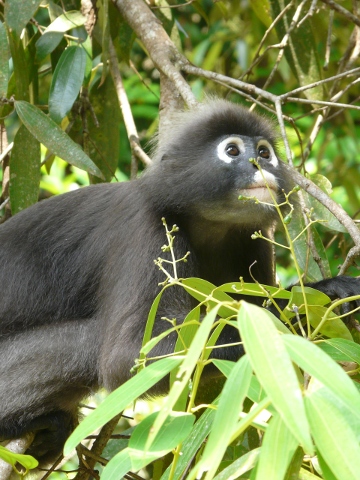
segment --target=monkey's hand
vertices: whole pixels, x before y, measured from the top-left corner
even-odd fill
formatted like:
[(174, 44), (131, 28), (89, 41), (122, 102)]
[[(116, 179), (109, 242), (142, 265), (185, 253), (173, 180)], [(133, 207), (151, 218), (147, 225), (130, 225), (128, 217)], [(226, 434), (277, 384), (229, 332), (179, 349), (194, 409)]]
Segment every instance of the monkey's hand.
[[(337, 276), (337, 277), (322, 280), (318, 282), (311, 283), (305, 285), (314, 288), (324, 293), (333, 300), (346, 298), (358, 295), (360, 296), (360, 277)], [(342, 304), (342, 313), (347, 314), (355, 308), (360, 308), (360, 298), (350, 302), (346, 302)]]

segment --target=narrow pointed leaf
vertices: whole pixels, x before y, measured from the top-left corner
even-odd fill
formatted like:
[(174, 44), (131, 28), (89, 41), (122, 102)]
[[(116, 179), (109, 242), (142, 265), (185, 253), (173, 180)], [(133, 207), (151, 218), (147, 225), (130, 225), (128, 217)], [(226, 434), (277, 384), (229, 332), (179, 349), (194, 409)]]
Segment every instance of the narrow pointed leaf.
[(306, 452), (313, 453), (313, 447), (309, 431), (309, 425), (306, 417), (301, 389), (291, 360), (280, 335), (273, 323), (271, 313), (262, 308), (243, 302), (238, 315), (238, 322), (241, 336), (246, 352), (249, 356), (254, 372), (271, 400), (273, 405), (279, 413), (289, 429)]
[(75, 28), (85, 24), (86, 18), (78, 11), (68, 11), (58, 17), (46, 28), (45, 33), (50, 32), (65, 32), (73, 28)]
[(187, 354), (178, 371), (175, 382), (169, 393), (168, 397), (164, 403), (160, 412), (154, 424), (148, 439), (146, 448), (149, 449), (152, 443), (155, 439), (167, 417), (185, 388), (197, 364), (200, 355), (207, 342), (210, 333), (219, 310), (220, 308), (216, 307), (205, 316), (200, 325), (188, 350)]
[(198, 478), (201, 473), (206, 472), (205, 479), (213, 478), (222, 460), (229, 442), (230, 443), (234, 427), (237, 423), (240, 414), (242, 410), (243, 403), (248, 391), (252, 374), (252, 370), (247, 356), (243, 356), (234, 366), (225, 384), (221, 394), (211, 433), (210, 434), (201, 460), (196, 467)]
[(56, 123), (60, 123), (72, 107), (78, 95), (84, 79), (86, 63), (86, 54), (84, 49), (80, 46), (69, 46), (62, 54), (57, 64), (52, 80), (49, 97), (49, 115)]
[[(359, 410), (360, 402), (360, 395), (352, 381), (340, 366), (328, 356), (328, 355), (315, 345), (301, 337), (293, 335), (284, 335), (282, 338), (286, 348), (293, 361), (309, 374), (313, 376), (337, 395), (340, 401), (354, 409), (354, 413)], [(360, 421), (360, 412), (358, 415)]]
[(41, 1), (42, 0), (26, 0), (28, 1), (20, 0), (7, 0), (5, 3), (5, 22), (10, 29), (15, 31), (19, 37), (23, 29), (36, 11)]
[(9, 49), (7, 37), (5, 28), (4, 24), (0, 21), (0, 97), (6, 97), (8, 88), (9, 72)]
[(82, 440), (88, 435), (98, 428), (102, 426), (123, 410), (136, 399), (143, 394), (164, 377), (174, 368), (175, 368), (183, 361), (183, 357), (171, 357), (162, 359), (151, 364), (110, 394), (99, 407), (83, 420), (79, 426), (72, 434), (67, 441), (64, 450), (67, 454)]
[(40, 159), (41, 155), (39, 142), (29, 131), (24, 125), (21, 125), (14, 139), (14, 144), (10, 159), (10, 176), (9, 189), (12, 213), (15, 214), (24, 209), (37, 202), (38, 198), (40, 179)]
[(15, 108), (21, 120), (26, 127), (38, 141), (44, 145), (56, 155), (73, 165), (84, 170), (93, 175), (103, 178), (102, 173), (85, 153), (78, 144), (72, 141), (64, 131), (52, 120), (37, 108), (29, 103), (24, 101), (15, 101)]
[(256, 480), (262, 480), (266, 478), (268, 480), (283, 480), (285, 474), (290, 464), (292, 458), (298, 446), (298, 442), (289, 430), (278, 413), (270, 421), (262, 442), (261, 453), (257, 469)]
[(313, 392), (305, 398), (306, 409), (310, 424), (312, 434), (316, 445), (327, 464), (339, 480), (358, 480), (360, 469), (360, 449), (358, 441), (351, 427), (342, 415), (340, 410), (322, 394), (322, 390), (327, 388), (323, 387)]

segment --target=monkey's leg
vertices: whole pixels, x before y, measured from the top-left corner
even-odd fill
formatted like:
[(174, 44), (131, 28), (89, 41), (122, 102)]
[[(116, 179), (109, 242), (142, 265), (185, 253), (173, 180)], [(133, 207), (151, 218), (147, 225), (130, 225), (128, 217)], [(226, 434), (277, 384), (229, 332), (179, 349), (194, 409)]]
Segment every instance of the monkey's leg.
[(97, 387), (97, 366), (99, 338), (101, 334), (96, 327), (98, 319), (74, 320), (62, 323), (40, 326), (35, 329), (6, 336), (0, 342), (0, 439), (17, 438), (30, 431), (35, 432), (35, 439), (28, 451), (43, 462), (49, 461), (60, 453), (67, 437), (76, 425), (77, 407), (79, 401)]

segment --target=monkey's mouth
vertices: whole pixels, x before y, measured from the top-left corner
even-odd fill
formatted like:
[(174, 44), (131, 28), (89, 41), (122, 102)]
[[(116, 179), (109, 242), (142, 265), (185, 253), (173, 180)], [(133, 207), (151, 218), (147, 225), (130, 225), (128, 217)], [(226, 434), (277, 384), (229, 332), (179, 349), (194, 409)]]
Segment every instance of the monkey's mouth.
[(266, 181), (267, 183), (262, 181), (251, 184), (248, 188), (239, 190), (240, 195), (247, 197), (254, 197), (261, 202), (274, 203), (274, 198), (276, 201), (277, 195), (277, 186), (275, 182)]

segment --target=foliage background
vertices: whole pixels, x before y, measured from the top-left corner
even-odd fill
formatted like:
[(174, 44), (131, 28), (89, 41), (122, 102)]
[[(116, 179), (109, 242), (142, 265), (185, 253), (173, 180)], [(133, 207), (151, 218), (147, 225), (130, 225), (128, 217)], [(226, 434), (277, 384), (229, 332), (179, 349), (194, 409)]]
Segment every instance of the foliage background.
[[(174, 72), (168, 68), (168, 59), (177, 72), (181, 70), (197, 101), (214, 94), (243, 104), (276, 119), (273, 99), (282, 97), (282, 112), (295, 165), (304, 173), (308, 171), (329, 194), (331, 188), (320, 175), (324, 175), (332, 184), (332, 196), (354, 219), (358, 218), (360, 210), (360, 150), (359, 65), (360, 37), (359, 2), (346, 0), (338, 4), (330, 1), (232, 0), (169, 1), (163, 0), (133, 1), (132, 5), (143, 4), (155, 15), (177, 49), (194, 66), (189, 68), (169, 55), (164, 42), (163, 57), (156, 57), (154, 48), (139, 32), (131, 17), (131, 1), (103, 1), (93, 2), (70, 0), (42, 2), (38, 1), (0, 0), (0, 117), (2, 164), (2, 194), (0, 202), (4, 219), (38, 200), (102, 180), (95, 176), (93, 166), (83, 156), (78, 162), (64, 152), (68, 146), (67, 139), (60, 144), (61, 159), (53, 154), (56, 150), (50, 134), (51, 124), (37, 132), (38, 112), (44, 112), (79, 145), (101, 171), (106, 181), (124, 181), (139, 174), (148, 160), (136, 147), (137, 142), (149, 154), (149, 141), (158, 127), (160, 98), (164, 102), (161, 111), (165, 122), (169, 105), (192, 104), (191, 95), (180, 89), (181, 96), (176, 95), (175, 83), (169, 88), (163, 77), (174, 83)], [(318, 249), (326, 273), (335, 275), (353, 243), (333, 217), (328, 224), (318, 225), (313, 233)], [(111, 62), (110, 38), (114, 46), (123, 84), (137, 130), (129, 145), (129, 124), (123, 119), (114, 69)], [(293, 264), (284, 250), (278, 250), (278, 273), (284, 284), (296, 279)], [(313, 262), (305, 273), (308, 279), (320, 279), (320, 271)], [(230, 463), (243, 448), (243, 444), (228, 448)], [(39, 109), (24, 111), (23, 104), (14, 105), (14, 101), (27, 101)], [(306, 247), (297, 253), (305, 266), (309, 251)], [(275, 97), (269, 98), (251, 90), (252, 84)], [(233, 85), (229, 79), (238, 79), (244, 82), (244, 89)], [(145, 21), (141, 29), (151, 33), (152, 24)], [(127, 4), (129, 14), (122, 16), (120, 4)], [(210, 81), (204, 70), (219, 74)], [(352, 265), (348, 273), (357, 275), (357, 267)], [(309, 89), (298, 92), (292, 91), (310, 84)], [(289, 156), (284, 145), (282, 149), (283, 158)], [(313, 202), (312, 206), (319, 212), (319, 206)], [(250, 433), (247, 442), (252, 442)]]

